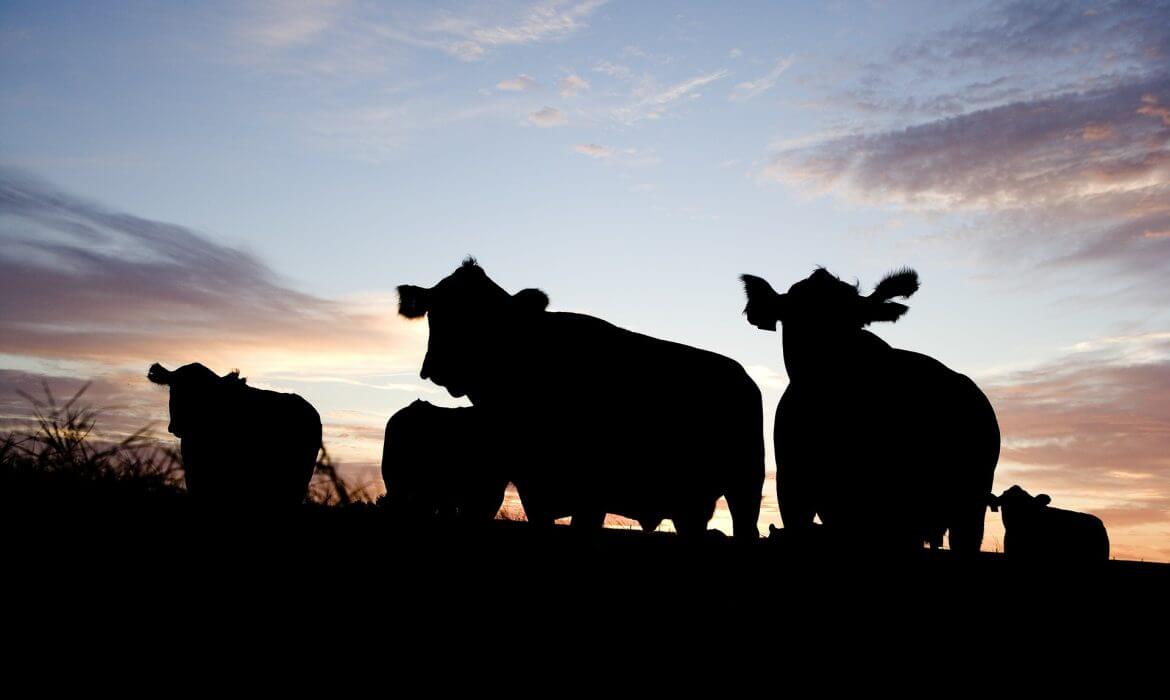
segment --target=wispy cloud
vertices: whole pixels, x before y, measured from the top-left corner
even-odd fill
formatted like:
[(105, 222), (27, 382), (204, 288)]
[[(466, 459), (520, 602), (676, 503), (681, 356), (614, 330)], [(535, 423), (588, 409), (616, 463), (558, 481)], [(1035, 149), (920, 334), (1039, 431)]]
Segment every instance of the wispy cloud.
[(614, 149), (598, 144), (591, 143), (589, 144), (580, 144), (575, 146), (574, 150), (578, 153), (594, 158), (611, 158), (614, 154)]
[(1097, 192), (1130, 190), (1165, 181), (1170, 167), (1162, 121), (1142, 109), (1163, 99), (1170, 100), (1169, 76), (1082, 93), (1069, 93), (1049, 98), (1020, 102), (891, 131), (845, 137), (775, 154), (766, 174), (772, 178), (822, 188), (843, 187), (856, 196), (919, 205), (984, 207), (1025, 203), (1059, 202)]
[(334, 25), (338, 18), (339, 1), (333, 0), (314, 1), (308, 0), (303, 2), (274, 2), (252, 3), (252, 14), (242, 27), (241, 32), (246, 39), (271, 49), (282, 49), (310, 42)]
[[(577, 3), (564, 0), (544, 0), (527, 6), (517, 11), (498, 9), (495, 13), (477, 14), (473, 11), (465, 14), (446, 12), (409, 26), (384, 24), (377, 27), (378, 34), (389, 39), (422, 48), (439, 50), (465, 61), (480, 60), (494, 50), (502, 47), (540, 43), (562, 40), (587, 27), (589, 16), (608, 0), (585, 0)], [(481, 12), (492, 8), (480, 8)]]
[(1136, 280), (1144, 280), (1160, 301), (1168, 296), (1162, 281), (1170, 271), (1170, 240), (1147, 234), (1170, 229), (1170, 131), (1151, 107), (1170, 102), (1169, 75), (1091, 91), (1020, 102), (895, 130), (836, 138), (809, 146), (779, 151), (763, 172), (765, 177), (823, 192), (830, 191), (863, 201), (914, 210), (982, 216), (986, 249), (1004, 248), (1003, 258), (1020, 258), (1021, 246), (1030, 246), (1042, 260), (1058, 265), (1102, 263), (1122, 267)]
[(795, 56), (789, 56), (778, 59), (774, 67), (765, 75), (751, 81), (742, 82), (734, 87), (729, 99), (736, 101), (752, 99), (773, 87), (782, 74), (790, 68), (795, 62)]
[(507, 79), (497, 82), (496, 89), (503, 91), (525, 92), (535, 90), (539, 88), (538, 83), (530, 76), (522, 74), (515, 78)]
[(17, 172), (0, 169), (0, 354), (88, 361), (114, 366), (145, 364), (155, 360), (186, 362), (195, 359), (227, 367), (242, 365), (246, 358), (266, 357), (268, 367), (337, 363), (340, 357), (390, 367), (413, 367), (422, 345), (420, 331), (394, 319), (392, 299), (384, 299), (385, 309), (366, 309), (305, 294), (290, 287), (252, 254), (214, 242), (188, 228), (113, 211), (74, 197)]
[(502, 48), (564, 40), (587, 27), (589, 18), (607, 0), (548, 0), (522, 5), (514, 3), (475, 5), (459, 10), (423, 10), (373, 3), (355, 3), (338, 0), (309, 1), (305, 2), (265, 2), (257, 4), (236, 18), (237, 53), (247, 62), (281, 72), (323, 74), (339, 78), (383, 72), (397, 63), (394, 54), (403, 50), (416, 49), (441, 52), (463, 61), (479, 61)]
[(983, 382), (999, 416), (1003, 437), (1001, 464), (996, 477), (997, 491), (1018, 483), (1033, 493), (1044, 492), (1053, 496), (1054, 505), (1092, 511), (1103, 518), (1115, 542), (1124, 541), (1127, 545), (1115, 548), (1115, 555), (1170, 560), (1170, 545), (1165, 538), (1170, 526), (1170, 464), (1167, 457), (1170, 440), (1170, 341), (1164, 332), (1086, 344), (1085, 348), (1036, 367)]
[(556, 108), (547, 106), (539, 110), (528, 115), (528, 121), (537, 126), (543, 128), (547, 128), (568, 125), (568, 117), (564, 112)]
[(726, 69), (702, 74), (660, 89), (650, 81), (642, 85), (634, 91), (634, 101), (612, 110), (612, 115), (616, 120), (625, 124), (631, 124), (648, 119), (658, 119), (685, 97), (694, 97), (698, 95), (696, 91), (704, 86), (722, 79), (730, 74)]
[(566, 98), (575, 96), (579, 93), (589, 89), (590, 85), (587, 81), (576, 74), (570, 74), (557, 81), (557, 87), (561, 96)]
[[(857, 117), (848, 133), (778, 148), (760, 172), (763, 178), (881, 206), (950, 217), (965, 241), (1000, 262), (1027, 260), (1050, 274), (1071, 266), (1102, 265), (1122, 272), (1149, 302), (1170, 299), (1164, 279), (1170, 272), (1170, 240), (1156, 235), (1170, 227), (1170, 13), (1167, 3), (1109, 3), (1103, 4), (1013, 2), (992, 4), (947, 30), (904, 43), (888, 57), (869, 65), (856, 86), (832, 99), (846, 97), (834, 107), (852, 107)], [(1027, 74), (1015, 73), (1024, 60), (1031, 67)]]
[[(632, 148), (618, 148), (592, 143), (574, 145), (573, 150), (577, 153), (616, 166), (626, 168), (635, 168), (655, 165), (661, 162), (660, 157), (652, 150)], [(632, 185), (632, 191), (646, 192), (657, 189), (656, 185), (645, 183)]]

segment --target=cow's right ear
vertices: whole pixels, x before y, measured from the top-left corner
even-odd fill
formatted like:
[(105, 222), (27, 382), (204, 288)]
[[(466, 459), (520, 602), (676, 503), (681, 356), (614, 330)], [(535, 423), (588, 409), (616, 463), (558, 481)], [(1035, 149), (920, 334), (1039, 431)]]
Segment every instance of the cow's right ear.
[(397, 288), (399, 299), (399, 314), (405, 317), (413, 319), (420, 318), (426, 314), (429, 309), (431, 290), (426, 288), (410, 285), (401, 285)]
[(172, 379), (172, 372), (168, 370), (159, 363), (153, 363), (149, 369), (147, 376), (148, 380), (156, 384), (169, 386)]
[(1040, 506), (1048, 506), (1051, 502), (1051, 497), (1046, 494), (1040, 494), (1035, 497), (1035, 503)]
[(777, 294), (770, 285), (763, 279), (752, 275), (744, 274), (740, 278), (744, 286), (747, 302), (743, 312), (747, 318), (748, 322), (762, 330), (775, 331), (777, 322), (782, 319), (786, 295)]

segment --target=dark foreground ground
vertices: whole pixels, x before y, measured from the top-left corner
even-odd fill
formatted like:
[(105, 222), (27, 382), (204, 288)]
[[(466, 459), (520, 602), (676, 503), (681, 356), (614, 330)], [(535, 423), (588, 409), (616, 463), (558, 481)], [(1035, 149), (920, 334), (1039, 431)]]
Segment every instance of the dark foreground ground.
[(1113, 560), (1093, 567), (1029, 564), (988, 552), (966, 558), (947, 551), (922, 551), (911, 556), (856, 551), (820, 536), (775, 536), (745, 543), (714, 534), (701, 540), (686, 540), (673, 534), (615, 530), (585, 533), (562, 526), (540, 530), (522, 522), (496, 521), (474, 527), (399, 522), (374, 505), (308, 506), (292, 511), (264, 513), (197, 508), (181, 496), (166, 495), (134, 505), (76, 500), (9, 503), (3, 514), (9, 584), (68, 608), (87, 598), (118, 601), (128, 615), (155, 609), (289, 609), (378, 613), (399, 620), (455, 620), (478, 615), (534, 618), (537, 622), (591, 615), (656, 615), (747, 620), (778, 614), (789, 620), (853, 614), (924, 620), (943, 613), (985, 623), (1000, 612), (1068, 615), (1069, 608), (1094, 609), (1106, 602), (1115, 609), (1154, 610), (1170, 605), (1170, 565)]
[[(4, 624), (8, 669), (35, 669), (36, 682), (77, 677), (77, 658), (112, 675), (118, 686), (151, 668), (150, 692), (166, 694), (201, 680), (233, 688), (241, 674), (297, 689), (303, 679), (372, 680), (383, 695), (392, 679), (420, 692), (450, 695), (452, 683), (493, 694), (524, 685), (544, 695), (562, 695), (580, 687), (624, 688), (632, 673), (657, 696), (660, 682), (688, 686), (694, 673), (737, 684), (741, 695), (811, 681), (897, 693), (909, 681), (920, 690), (958, 696), (973, 675), (987, 682), (1015, 667), (1030, 669), (1030, 682), (1048, 683), (1035, 664), (1053, 662), (1064, 680), (1084, 669), (1097, 676), (1160, 674), (1164, 666), (1170, 597), (1170, 565), (1114, 561), (1094, 567), (1031, 567), (992, 553), (964, 559), (942, 550), (902, 558), (835, 547), (817, 538), (778, 537), (745, 543), (717, 536), (689, 542), (674, 535), (612, 530), (584, 534), (563, 526), (539, 531), (522, 522), (497, 521), (478, 527), (426, 527), (398, 522), (374, 506), (306, 507), (290, 512), (239, 515), (193, 507), (185, 498), (167, 496), (145, 507), (85, 502), (12, 505), (5, 509)], [(924, 686), (924, 673), (943, 678), (940, 686)]]

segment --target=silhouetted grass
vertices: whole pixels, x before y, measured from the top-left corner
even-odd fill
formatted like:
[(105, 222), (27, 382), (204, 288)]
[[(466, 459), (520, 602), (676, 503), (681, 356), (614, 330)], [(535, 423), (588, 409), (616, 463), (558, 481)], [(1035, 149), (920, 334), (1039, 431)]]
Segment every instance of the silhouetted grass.
[(26, 431), (12, 431), (0, 438), (0, 478), (6, 483), (5, 498), (18, 498), (29, 495), (65, 497), (84, 493), (93, 495), (117, 493), (123, 497), (181, 493), (183, 489), (183, 472), (180, 458), (176, 450), (150, 437), (151, 426), (146, 426), (117, 441), (105, 440), (94, 435), (100, 410), (83, 404), (81, 400), (89, 385), (85, 385), (64, 403), (59, 403), (46, 383), (43, 399), (19, 392), (31, 404), (34, 427)]
[(348, 481), (340, 474), (337, 465), (323, 446), (316, 464), (313, 478), (309, 486), (307, 501), (315, 505), (345, 507), (363, 503), (373, 503), (375, 499), (371, 494), (368, 485), (356, 485)]

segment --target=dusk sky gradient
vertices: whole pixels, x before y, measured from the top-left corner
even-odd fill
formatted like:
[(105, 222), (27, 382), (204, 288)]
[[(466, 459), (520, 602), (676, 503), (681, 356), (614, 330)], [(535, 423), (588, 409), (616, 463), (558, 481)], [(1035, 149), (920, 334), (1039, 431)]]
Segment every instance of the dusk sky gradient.
[[(1170, 2), (1023, 2), (637, 3), (620, 1), (390, 2), (4, 2), (0, 14), (0, 429), (19, 426), (29, 411), (15, 389), (37, 392), (43, 376), (63, 393), (90, 378), (109, 434), (165, 420), (166, 396), (144, 380), (148, 365), (201, 361), (221, 373), (237, 367), (257, 386), (301, 393), (326, 419), (326, 444), (352, 475), (376, 489), (384, 421), (415, 398), (458, 406), (444, 391), (418, 378), (427, 325), (396, 317), (396, 285), (436, 283), (471, 253), (504, 288), (542, 287), (556, 309), (588, 312), (633, 330), (717, 351), (742, 362), (764, 390), (771, 476), (771, 421), (786, 380), (778, 334), (762, 333), (744, 321), (739, 273), (756, 273), (783, 290), (821, 264), (867, 291), (888, 270), (911, 265), (923, 282), (901, 322), (872, 327), (893, 345), (927, 353), (975, 379), (993, 399), (1005, 438), (995, 490), (1016, 484), (1105, 519), (1118, 558), (1170, 559)], [(769, 477), (761, 525), (780, 522)], [(999, 515), (989, 514), (985, 549), (1000, 547)], [(713, 525), (730, 530), (725, 511)]]

